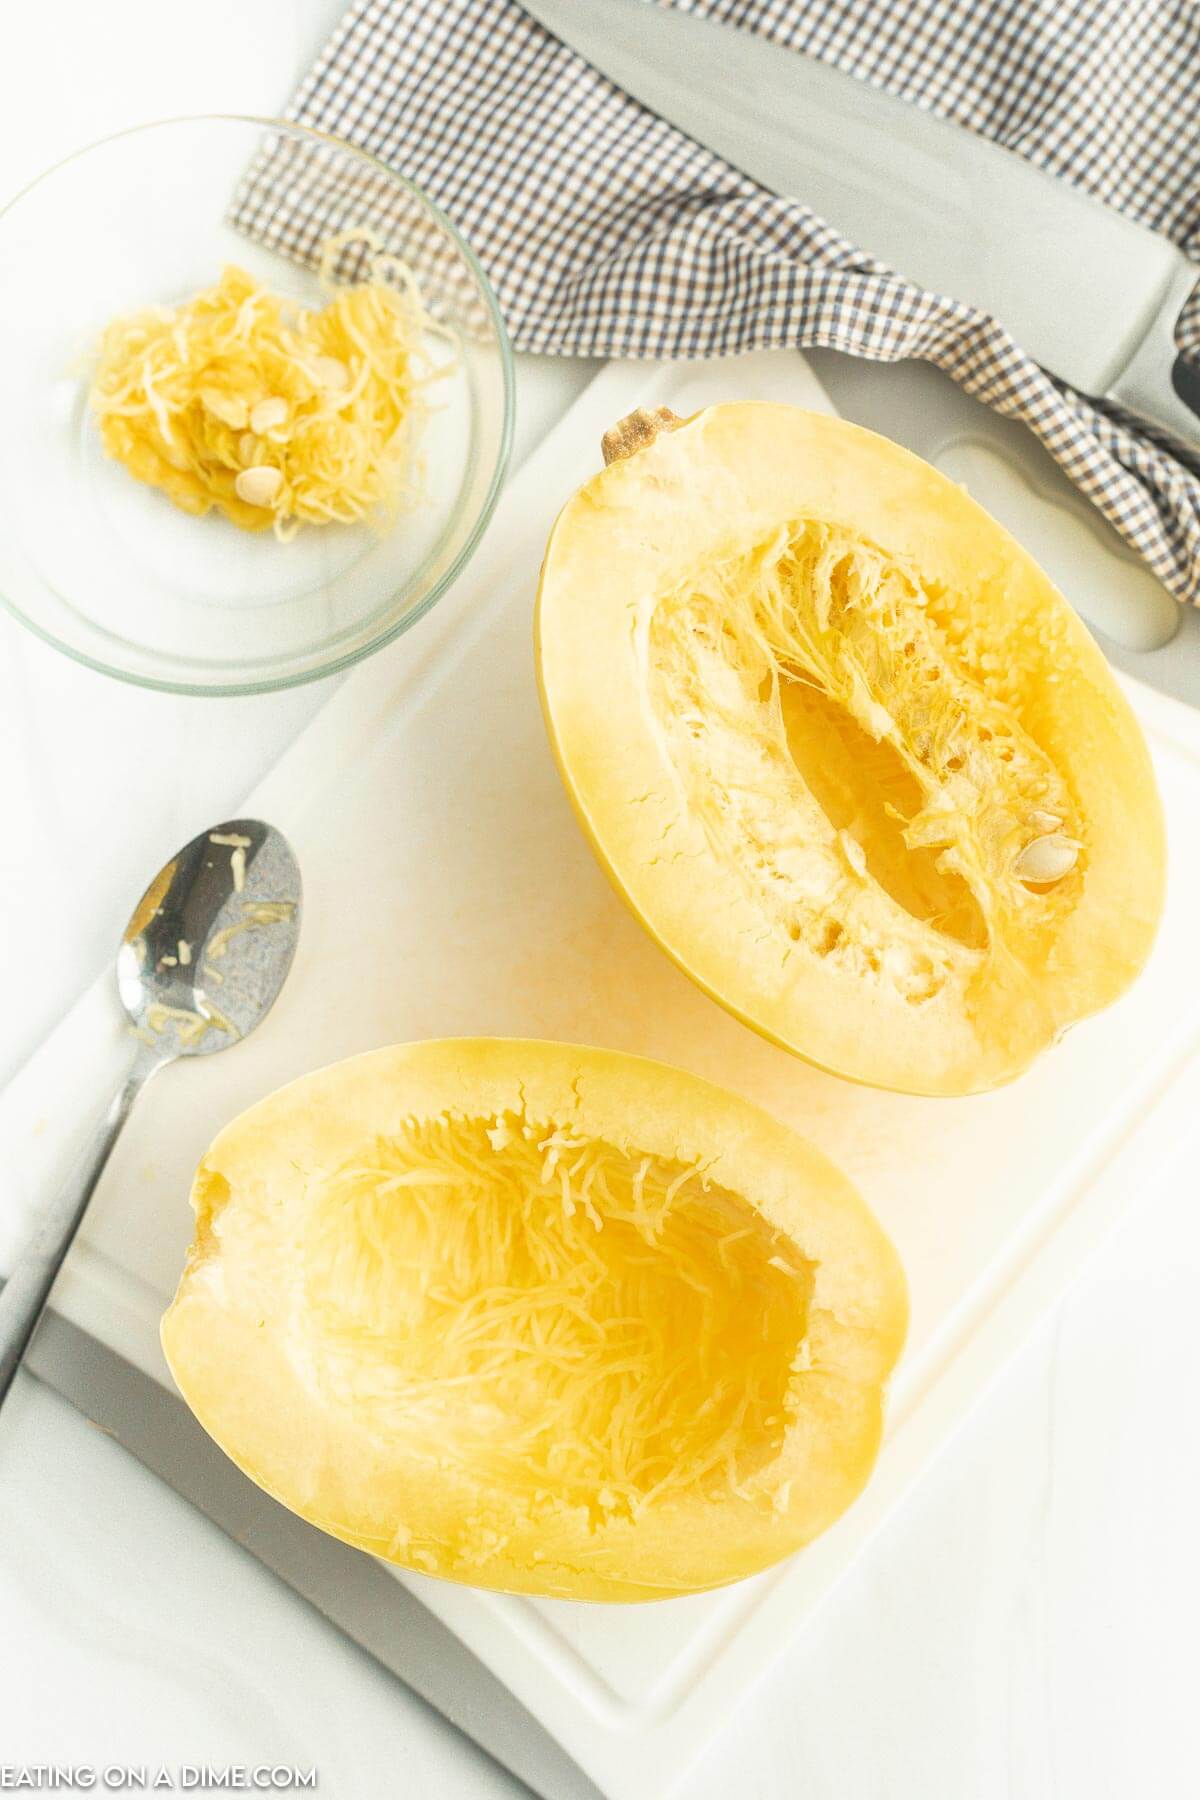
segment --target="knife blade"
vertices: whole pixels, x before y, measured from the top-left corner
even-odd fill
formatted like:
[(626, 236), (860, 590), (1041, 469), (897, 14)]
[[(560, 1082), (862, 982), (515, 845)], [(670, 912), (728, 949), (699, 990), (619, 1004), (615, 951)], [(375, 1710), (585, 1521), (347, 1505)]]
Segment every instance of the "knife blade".
[(25, 1367), (115, 1440), (490, 1757), (542, 1800), (604, 1800), (600, 1790), (495, 1675), (399, 1581), (369, 1556), (318, 1531), (270, 1498), (233, 1465), (175, 1394), (59, 1314), (46, 1313), (25, 1359)]
[(998, 318), (1040, 364), (1085, 395), (1105, 397), (1200, 447), (1200, 373), (1176, 355), (1174, 323), (1200, 272), (1173, 244), (1013, 152), (811, 57), (745, 30), (645, 0), (520, 0), (529, 14), (624, 91), (768, 189), (801, 200), (852, 241), (927, 290), (963, 301)]

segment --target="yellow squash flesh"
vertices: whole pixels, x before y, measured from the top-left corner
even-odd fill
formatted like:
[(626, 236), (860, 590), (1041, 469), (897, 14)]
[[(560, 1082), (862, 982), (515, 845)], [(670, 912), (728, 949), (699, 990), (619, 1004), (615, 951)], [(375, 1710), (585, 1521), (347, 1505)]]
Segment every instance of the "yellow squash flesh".
[(197, 1234), (161, 1337), (174, 1378), (198, 1419), (241, 1468), (281, 1502), (336, 1536), (417, 1571), (498, 1589), (593, 1600), (648, 1600), (729, 1583), (789, 1554), (829, 1525), (862, 1489), (880, 1444), (883, 1390), (906, 1333), (907, 1289), (893, 1249), (850, 1183), (814, 1148), (746, 1101), (682, 1071), (620, 1054), (539, 1042), (449, 1039), (365, 1054), (294, 1083), (230, 1123), (202, 1160), (193, 1189)]
[(692, 978), (758, 1032), (835, 1073), (884, 1088), (940, 1096), (982, 1091), (1014, 1078), (1067, 1027), (1119, 996), (1146, 960), (1162, 906), (1165, 859), (1161, 810), (1142, 733), (1098, 649), (1068, 604), (1024, 550), (954, 483), (899, 446), (841, 420), (775, 404), (717, 405), (685, 422), (636, 414), (605, 447), (614, 460), (567, 503), (550, 539), (539, 594), (536, 654), (548, 727), (570, 796), (604, 866), (649, 931)]

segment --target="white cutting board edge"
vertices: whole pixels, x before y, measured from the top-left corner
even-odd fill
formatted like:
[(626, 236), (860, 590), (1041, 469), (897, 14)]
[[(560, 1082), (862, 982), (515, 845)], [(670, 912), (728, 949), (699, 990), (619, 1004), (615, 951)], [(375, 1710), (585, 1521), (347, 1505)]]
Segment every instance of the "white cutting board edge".
[[(1200, 1158), (1200, 1069), (1193, 1038), (1158, 1075), (1115, 1133), (1098, 1132), (1103, 1168), (1077, 1171), (976, 1291), (964, 1300), (928, 1352), (865, 1496), (826, 1538), (780, 1569), (712, 1600), (718, 1630), (699, 1628), (694, 1652), (680, 1657), (646, 1704), (630, 1705), (568, 1644), (549, 1618), (529, 1605), (413, 1577), (411, 1585), (507, 1682), (616, 1800), (664, 1796), (894, 1508), (1064, 1287), (1137, 1186), (1170, 1179)], [(503, 574), (516, 557), (536, 561), (548, 526), (547, 502), (595, 461), (599, 430), (639, 402), (674, 400), (685, 412), (715, 396), (772, 394), (786, 384), (788, 399), (828, 406), (797, 357), (781, 385), (778, 358), (755, 356), (720, 365), (611, 365), (597, 379), (512, 484), (471, 571), (417, 632), (356, 672), (246, 804), (283, 825), (349, 779), (362, 746), (394, 721), (401, 686), (407, 709), (440, 674), (438, 654), (455, 634), (456, 659), (486, 629), (491, 610), (480, 594), (503, 593)], [(164, 1297), (156, 1288), (83, 1243), (73, 1254), (55, 1300), (59, 1309), (162, 1380), (156, 1325)], [(73, 1092), (91, 1092), (84, 1080), (119, 1056), (120, 1038), (107, 977), (78, 1006), (0, 1101), (0, 1136), (38, 1111), (38, 1096), (61, 1094), (63, 1069), (71, 1069)], [(1200, 717), (1154, 694), (1134, 688), (1134, 701), (1151, 732), (1192, 759), (1200, 758)], [(635, 1633), (644, 1609), (624, 1614)], [(479, 616), (462, 622), (476, 600)]]

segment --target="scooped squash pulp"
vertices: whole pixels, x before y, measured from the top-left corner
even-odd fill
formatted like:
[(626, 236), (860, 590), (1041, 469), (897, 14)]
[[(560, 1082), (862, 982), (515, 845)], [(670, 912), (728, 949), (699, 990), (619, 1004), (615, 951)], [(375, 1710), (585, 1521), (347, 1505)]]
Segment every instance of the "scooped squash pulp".
[(537, 651), (546, 719), (569, 793), (605, 866), (650, 931), (693, 978), (758, 1031), (832, 1071), (882, 1087), (927, 1094), (968, 1094), (1014, 1078), (1068, 1026), (1116, 998), (1146, 959), (1161, 909), (1165, 865), (1161, 811), (1141, 731), (1099, 651), (1063, 597), (1019, 545), (956, 485), (904, 449), (842, 420), (775, 404), (717, 405), (686, 422), (640, 413), (609, 437), (610, 464), (568, 502), (551, 536), (539, 593)]
[(494, 1588), (596, 1600), (648, 1599), (719, 1585), (754, 1572), (807, 1542), (847, 1507), (867, 1478), (880, 1440), (883, 1388), (905, 1336), (907, 1291), (894, 1251), (849, 1182), (812, 1147), (748, 1102), (676, 1069), (620, 1054), (538, 1042), (462, 1040), (408, 1045), (355, 1058), (292, 1084), (233, 1121), (212, 1144), (195, 1179), (196, 1238), (161, 1336), (175, 1380), (202, 1424), (246, 1472), (284, 1503), (329, 1532), (409, 1568)]
[[(290, 537), (303, 525), (371, 521), (382, 529), (420, 494), (414, 455), (427, 410), (422, 391), (446, 369), (430, 362), (429, 345), (437, 335), (411, 271), (383, 250), (375, 233), (365, 228), (342, 233), (323, 244), (319, 272), (329, 303), (315, 311), (273, 292), (238, 267), (227, 266), (216, 284), (175, 307), (151, 306), (112, 321), (102, 335), (89, 399), (105, 451), (139, 481), (159, 489), (184, 511), (201, 517), (214, 507), (241, 529)], [(335, 286), (333, 273), (344, 253), (364, 259), (366, 279)]]

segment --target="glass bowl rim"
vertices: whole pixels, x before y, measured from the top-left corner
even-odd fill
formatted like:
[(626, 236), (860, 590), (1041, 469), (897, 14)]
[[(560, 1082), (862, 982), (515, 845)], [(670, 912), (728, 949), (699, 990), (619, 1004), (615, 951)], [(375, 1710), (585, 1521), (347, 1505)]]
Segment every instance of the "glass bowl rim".
[(346, 671), (399, 637), (419, 621), (451, 587), (473, 555), (494, 512), (509, 464), (515, 424), (515, 375), (512, 347), (495, 292), (476, 254), (447, 214), (420, 186), (365, 149), (333, 134), (279, 116), (203, 111), (146, 120), (94, 139), (47, 166), (0, 205), (0, 226), (17, 205), (56, 174), (92, 153), (120, 140), (178, 125), (226, 123), (280, 131), (327, 144), (369, 163), (413, 196), (445, 231), (477, 282), (493, 327), (500, 356), (502, 404), (500, 439), (487, 491), (458, 553), (418, 603), (355, 649), (334, 655), (310, 668), (276, 675), (264, 674), (241, 680), (182, 680), (122, 668), (78, 648), (41, 626), (1, 589), (0, 605), (35, 636), (79, 665), (128, 684), (150, 690), (193, 697), (232, 697), (282, 691), (312, 683)]

